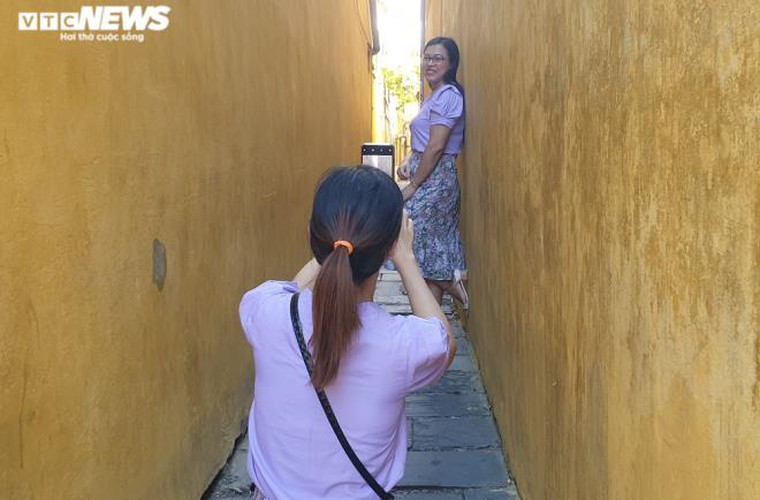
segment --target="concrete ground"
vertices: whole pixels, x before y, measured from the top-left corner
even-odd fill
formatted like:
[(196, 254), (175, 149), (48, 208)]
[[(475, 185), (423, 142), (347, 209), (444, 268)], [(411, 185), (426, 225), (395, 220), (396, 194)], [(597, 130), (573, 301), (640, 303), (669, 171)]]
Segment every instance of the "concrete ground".
[[(408, 396), (406, 401), (409, 431), (408, 454), (406, 473), (393, 492), (398, 499), (410, 500), (519, 500), (518, 493), (508, 471), (499, 436), (470, 344), (458, 320), (452, 320), (459, 351), (451, 367), (440, 381), (434, 385)], [(248, 489), (250, 482), (246, 470), (247, 437), (241, 435), (227, 463), (204, 495), (204, 499), (240, 500), (249, 498)], [(410, 314), (410, 308), (397, 272), (382, 271), (374, 299), (392, 314)], [(456, 315), (450, 302), (444, 301), (444, 309), (451, 317)]]

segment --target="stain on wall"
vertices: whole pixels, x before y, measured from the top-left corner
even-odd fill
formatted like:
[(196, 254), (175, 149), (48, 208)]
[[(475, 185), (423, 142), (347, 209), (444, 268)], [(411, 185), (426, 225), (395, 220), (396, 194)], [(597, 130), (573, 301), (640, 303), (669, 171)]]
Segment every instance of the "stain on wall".
[[(345, 1), (326, 9), (311, 1), (163, 2), (172, 8), (166, 31), (146, 33), (144, 42), (63, 42), (55, 32), (15, 32), (19, 10), (70, 11), (70, 2), (45, 2), (37, 6), (14, 0), (0, 6), (0, 96), (0, 381), (0, 496), (8, 499), (61, 498), (198, 498), (226, 458), (247, 412), (252, 388), (252, 359), (237, 321), (237, 305), (243, 292), (266, 278), (290, 278), (307, 257), (306, 224), (314, 183), (327, 166), (358, 162), (360, 144), (371, 139), (368, 5)], [(165, 261), (153, 255), (153, 241), (159, 241)]]
[(518, 487), (524, 499), (760, 498), (760, 393), (758, 388), (760, 332), (760, 118), (760, 5), (752, 1), (603, 2), (570, 0), (527, 2), (428, 0), (427, 34), (454, 36), (462, 52), (461, 79), (467, 91), (468, 129), (461, 169), (466, 247), (469, 259), (472, 309), (469, 326)]

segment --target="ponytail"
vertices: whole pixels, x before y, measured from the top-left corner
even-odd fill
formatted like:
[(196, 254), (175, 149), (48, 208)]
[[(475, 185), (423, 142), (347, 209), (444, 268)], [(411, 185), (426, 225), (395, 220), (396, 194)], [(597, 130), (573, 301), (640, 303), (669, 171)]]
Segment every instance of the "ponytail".
[(356, 288), (354, 283), (348, 249), (338, 245), (323, 261), (314, 286), (313, 301), (313, 318), (314, 328), (311, 342), (313, 349), (314, 364), (311, 382), (316, 389), (321, 390), (331, 383), (337, 375), (342, 355), (346, 352), (356, 331), (360, 325), (356, 301)]
[(378, 168), (365, 166), (353, 167), (337, 167), (329, 170), (320, 182), (315, 193), (309, 227), (310, 248), (321, 267), (315, 282), (313, 292), (312, 315), (314, 328), (310, 341), (312, 350), (313, 366), (311, 382), (316, 389), (322, 389), (334, 382), (339, 373), (340, 363), (361, 326), (357, 305), (360, 287), (377, 273), (395, 243), (401, 227), (403, 200), (401, 192), (395, 182)]

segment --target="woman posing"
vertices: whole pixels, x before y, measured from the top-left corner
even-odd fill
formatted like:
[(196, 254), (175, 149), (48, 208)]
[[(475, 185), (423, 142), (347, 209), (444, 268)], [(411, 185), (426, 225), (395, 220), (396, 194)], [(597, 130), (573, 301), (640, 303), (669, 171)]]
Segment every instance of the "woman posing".
[(469, 309), (469, 299), (462, 280), (465, 267), (464, 252), (459, 230), (460, 204), (460, 191), (456, 169), (456, 157), (461, 150), (464, 138), (465, 118), (464, 89), (456, 80), (459, 61), (459, 49), (452, 38), (436, 37), (427, 42), (424, 51), (422, 70), (432, 93), (424, 101), (418, 114), (411, 122), (412, 152), (400, 165), (397, 172), (402, 179), (408, 179), (409, 183), (402, 191), (407, 210), (415, 225), (414, 251), (427, 284), (439, 304), (445, 291), (463, 304), (465, 311)]

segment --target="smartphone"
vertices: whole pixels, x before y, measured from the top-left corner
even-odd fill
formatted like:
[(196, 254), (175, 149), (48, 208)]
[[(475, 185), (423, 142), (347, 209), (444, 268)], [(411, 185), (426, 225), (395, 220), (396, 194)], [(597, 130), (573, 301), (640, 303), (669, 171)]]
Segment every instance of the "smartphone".
[(394, 178), (395, 156), (395, 148), (393, 144), (366, 143), (361, 146), (361, 161), (362, 165), (372, 166), (380, 169), (392, 178)]

